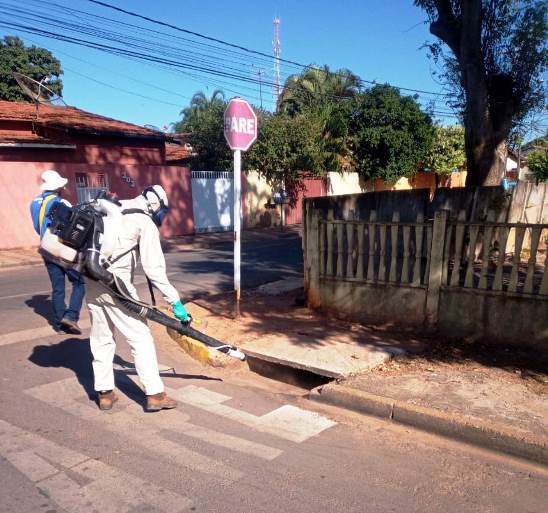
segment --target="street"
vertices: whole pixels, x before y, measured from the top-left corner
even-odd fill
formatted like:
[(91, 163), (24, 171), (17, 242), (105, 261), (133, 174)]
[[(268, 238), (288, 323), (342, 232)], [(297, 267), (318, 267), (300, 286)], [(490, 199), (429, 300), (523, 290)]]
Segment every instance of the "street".
[[(142, 513), (215, 512), (220, 513), (421, 512), (516, 512), (539, 513), (546, 511), (548, 480), (546, 468), (373, 418), (310, 402), (306, 398), (306, 390), (255, 375), (244, 369), (219, 369), (200, 366), (163, 338), (157, 344), (160, 362), (175, 370), (162, 374), (169, 393), (180, 402), (176, 410), (146, 413), (128, 347), (122, 340), (118, 345), (115, 366), (120, 399), (111, 412), (100, 412), (93, 401), (91, 358), (87, 338), (46, 334), (49, 284), (44, 268), (37, 267), (0, 272), (0, 364), (1, 382), (0, 451), (0, 513)], [(231, 244), (219, 244), (212, 248), (167, 254), (169, 276), (186, 298), (230, 289), (232, 281)], [(300, 239), (296, 236), (277, 240), (249, 241), (243, 245), (243, 288), (302, 273)]]

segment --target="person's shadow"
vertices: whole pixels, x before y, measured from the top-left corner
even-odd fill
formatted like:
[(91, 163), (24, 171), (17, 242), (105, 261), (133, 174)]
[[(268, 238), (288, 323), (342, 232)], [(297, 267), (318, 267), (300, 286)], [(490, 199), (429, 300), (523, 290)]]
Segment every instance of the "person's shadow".
[(49, 295), (41, 294), (37, 294), (26, 300), (25, 303), (27, 306), (33, 309), (34, 313), (43, 317), (48, 321), (49, 325), (55, 328), (54, 316), (53, 309), (53, 305)]
[[(32, 353), (29, 357), (29, 361), (41, 367), (63, 367), (72, 370), (85, 391), (90, 400), (95, 401), (96, 395), (93, 384), (94, 382), (92, 364), (93, 357), (89, 345), (89, 339), (67, 338), (56, 344), (50, 345), (39, 345), (34, 347)], [(136, 383), (129, 379), (124, 372), (115, 370), (115, 380), (116, 388), (133, 400), (140, 404), (144, 404), (143, 392)]]
[[(68, 338), (56, 344), (50, 345), (39, 345), (34, 347), (32, 353), (28, 359), (33, 363), (41, 367), (62, 367), (72, 370), (91, 401), (96, 401), (96, 395), (93, 384), (94, 382), (92, 364), (93, 357), (89, 345), (89, 339)], [(142, 390), (128, 375), (136, 375), (135, 366), (116, 354), (113, 363), (123, 368), (115, 370), (115, 387), (129, 398), (144, 407), (146, 398)], [(221, 381), (221, 379), (202, 375), (182, 374), (167, 372), (161, 373), (162, 376), (186, 379), (214, 380)]]

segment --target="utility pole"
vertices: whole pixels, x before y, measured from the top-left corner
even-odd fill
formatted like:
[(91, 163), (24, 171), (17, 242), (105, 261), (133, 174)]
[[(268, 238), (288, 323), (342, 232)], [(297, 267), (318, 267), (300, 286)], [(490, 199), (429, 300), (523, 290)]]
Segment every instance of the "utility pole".
[(276, 16), (273, 21), (274, 29), (273, 49), (274, 55), (274, 79), (273, 96), (276, 109), (278, 104), (278, 100), (281, 93), (280, 72), (280, 58), (281, 54), (280, 31), (280, 19)]
[[(260, 104), (261, 110), (263, 107), (262, 88), (262, 75), (265, 74), (265, 71), (259, 68), (256, 73), (258, 75), (259, 79), (259, 84), (260, 100)], [(255, 67), (254, 65), (251, 66)]]

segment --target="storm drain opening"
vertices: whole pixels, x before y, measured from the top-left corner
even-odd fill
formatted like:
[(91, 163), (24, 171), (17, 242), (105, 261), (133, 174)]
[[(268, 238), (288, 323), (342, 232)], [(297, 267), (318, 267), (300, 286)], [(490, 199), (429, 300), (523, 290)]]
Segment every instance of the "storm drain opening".
[(249, 369), (253, 372), (265, 377), (272, 379), (307, 390), (311, 390), (316, 387), (332, 382), (335, 378), (321, 375), (310, 371), (255, 357), (247, 355), (246, 359)]

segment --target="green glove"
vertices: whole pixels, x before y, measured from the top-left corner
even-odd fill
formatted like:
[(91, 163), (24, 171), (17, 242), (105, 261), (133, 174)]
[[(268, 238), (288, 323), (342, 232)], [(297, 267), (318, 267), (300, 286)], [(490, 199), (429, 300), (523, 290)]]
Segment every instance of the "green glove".
[(183, 322), (188, 322), (191, 318), (185, 307), (180, 300), (173, 304), (172, 309), (174, 316), (179, 320)]

